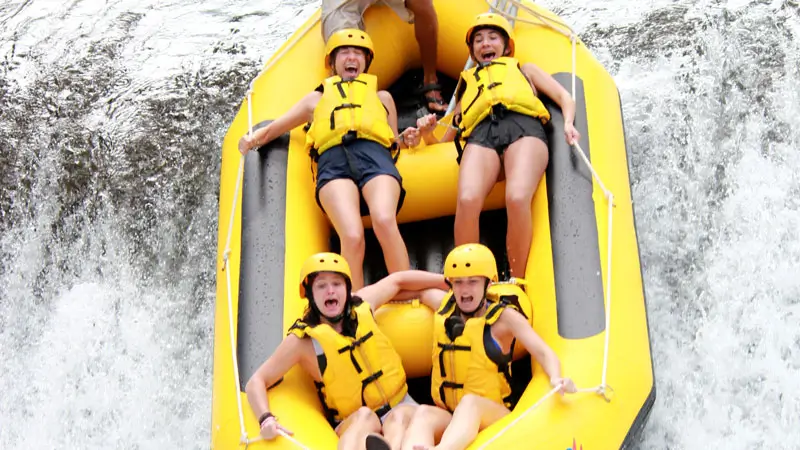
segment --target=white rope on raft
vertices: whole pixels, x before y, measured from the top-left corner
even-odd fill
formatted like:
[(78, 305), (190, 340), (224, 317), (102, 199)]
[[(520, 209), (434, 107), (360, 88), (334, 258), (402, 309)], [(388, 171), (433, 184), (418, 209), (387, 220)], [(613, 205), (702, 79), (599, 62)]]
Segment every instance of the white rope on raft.
[[(299, 448), (306, 450), (312, 450), (308, 447), (307, 447), (297, 440), (290, 435), (279, 429), (277, 432), (282, 436), (294, 444)], [(263, 436), (259, 436), (253, 439), (249, 439), (244, 443), (246, 444), (245, 449), (246, 450), (250, 444), (264, 440)]]
[[(223, 255), (223, 269), (226, 273), (227, 301), (232, 361), (233, 365), (240, 433), (240, 444), (244, 444), (246, 448), (251, 443), (263, 440), (261, 436), (250, 439), (247, 434), (245, 425), (241, 395), (241, 389), (234, 328), (232, 298), (232, 292), (230, 274), (228, 263), (230, 255), (230, 242), (232, 237), (234, 220), (244, 171), (245, 156), (240, 154), (237, 178), (229, 222), (225, 248)], [(296, 39), (271, 59), (270, 63), (266, 65), (250, 83), (247, 94), (248, 122), (248, 136), (252, 138), (253, 128), (252, 100), (255, 81), (268, 70), (289, 50), (319, 22), (319, 17), (313, 21), (309, 22)], [(296, 439), (279, 430), (279, 434), (300, 448), (306, 450), (311, 450)]]
[[(614, 195), (605, 185), (578, 142), (574, 142), (572, 146), (580, 156), (585, 165), (589, 170), (603, 192), (608, 205), (608, 238), (606, 291), (605, 338), (603, 368), (600, 385), (590, 391), (595, 390), (609, 400), (605, 393), (607, 386), (607, 373), (610, 327), (611, 299), (612, 247), (613, 223), (612, 219)], [(560, 33), (570, 38), (572, 54), (571, 59), (572, 63), (571, 80), (571, 98), (576, 102), (576, 72), (577, 34), (566, 24), (558, 20), (544, 16), (533, 9), (523, 4), (518, 0), (507, 0), (536, 17), (541, 23), (514, 17), (517, 21), (536, 25), (543, 24), (551, 29)], [(552, 25), (552, 22), (569, 31), (567, 32)], [(508, 17), (507, 13), (497, 10), (498, 14)]]
[[(605, 297), (605, 334), (603, 364), (600, 385), (590, 388), (578, 389), (577, 392), (584, 393), (596, 393), (602, 396), (607, 402), (611, 401), (613, 390), (607, 383), (608, 356), (609, 350), (611, 308), (611, 291), (613, 218), (614, 195), (605, 185), (585, 154), (579, 143), (575, 142), (571, 146), (580, 155), (581, 159), (604, 194), (608, 207), (607, 265)], [(516, 0), (507, 0), (537, 18), (539, 22), (514, 17), (490, 4), (491, 9), (508, 19), (534, 25), (543, 25), (570, 38), (572, 51), (571, 96), (575, 102), (576, 84), (576, 58), (577, 36), (571, 28), (562, 22), (545, 16)], [(485, 448), (514, 426), (527, 415), (556, 393), (562, 387), (558, 386), (551, 390), (535, 403), (526, 409), (517, 417), (506, 425), (478, 449), (480, 450)]]

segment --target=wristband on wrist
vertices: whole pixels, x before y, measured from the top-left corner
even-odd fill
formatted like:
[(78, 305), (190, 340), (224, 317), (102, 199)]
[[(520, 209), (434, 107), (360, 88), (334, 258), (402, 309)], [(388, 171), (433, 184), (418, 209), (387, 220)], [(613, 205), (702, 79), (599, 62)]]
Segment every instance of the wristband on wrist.
[(265, 421), (270, 418), (274, 418), (277, 422), (277, 418), (270, 412), (264, 412), (259, 418), (259, 425), (262, 426)]

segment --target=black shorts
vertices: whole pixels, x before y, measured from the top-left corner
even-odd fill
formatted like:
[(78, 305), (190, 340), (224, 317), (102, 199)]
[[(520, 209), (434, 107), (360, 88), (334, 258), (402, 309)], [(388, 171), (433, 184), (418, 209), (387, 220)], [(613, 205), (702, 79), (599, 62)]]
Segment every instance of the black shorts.
[[(331, 181), (344, 178), (352, 180), (357, 186), (360, 192), (364, 185), (378, 175), (389, 175), (395, 178), (400, 186), (400, 195), (397, 208), (398, 212), (402, 206), (406, 192), (402, 185), (402, 179), (396, 167), (389, 149), (373, 141), (364, 139), (358, 139), (348, 143), (329, 148), (320, 155), (317, 164), (317, 171), (316, 200), (320, 208), (324, 210), (319, 199), (319, 193), (321, 188)], [(369, 210), (362, 195), (360, 195), (360, 208), (362, 217), (369, 215)]]
[[(541, 140), (548, 146), (548, 141), (543, 124), (539, 119), (519, 113), (510, 111), (504, 111), (493, 120), (491, 116), (484, 118), (473, 130), (470, 136), (466, 138), (466, 144), (470, 143), (493, 149), (502, 157), (509, 145), (523, 137), (534, 137)], [(459, 154), (457, 160), (460, 164), (462, 154)]]

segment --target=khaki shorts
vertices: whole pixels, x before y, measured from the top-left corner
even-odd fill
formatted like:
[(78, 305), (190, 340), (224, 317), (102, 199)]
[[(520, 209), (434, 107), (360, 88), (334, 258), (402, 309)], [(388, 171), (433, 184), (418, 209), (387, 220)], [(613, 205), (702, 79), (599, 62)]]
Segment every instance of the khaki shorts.
[(339, 30), (349, 28), (356, 28), (364, 30), (363, 15), (367, 8), (377, 3), (384, 4), (388, 6), (403, 20), (408, 23), (414, 23), (414, 16), (412, 12), (405, 7), (405, 0), (322, 0), (321, 19), (323, 38), (326, 43), (330, 35)]

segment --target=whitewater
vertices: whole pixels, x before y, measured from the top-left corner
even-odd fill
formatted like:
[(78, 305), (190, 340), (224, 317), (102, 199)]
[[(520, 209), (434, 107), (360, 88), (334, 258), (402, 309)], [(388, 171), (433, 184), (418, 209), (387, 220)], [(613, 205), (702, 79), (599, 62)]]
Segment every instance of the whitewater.
[[(221, 140), (252, 79), (271, 55), (319, 6), (318, 0), (157, 1), (25, 0), (0, 3), (0, 382), (0, 448), (209, 448), (210, 436), (213, 323)], [(800, 448), (800, 86), (800, 7), (796, 1), (545, 0), (539, 3), (564, 17), (613, 76), (622, 96), (658, 395), (653, 412), (636, 447), (645, 449)]]

